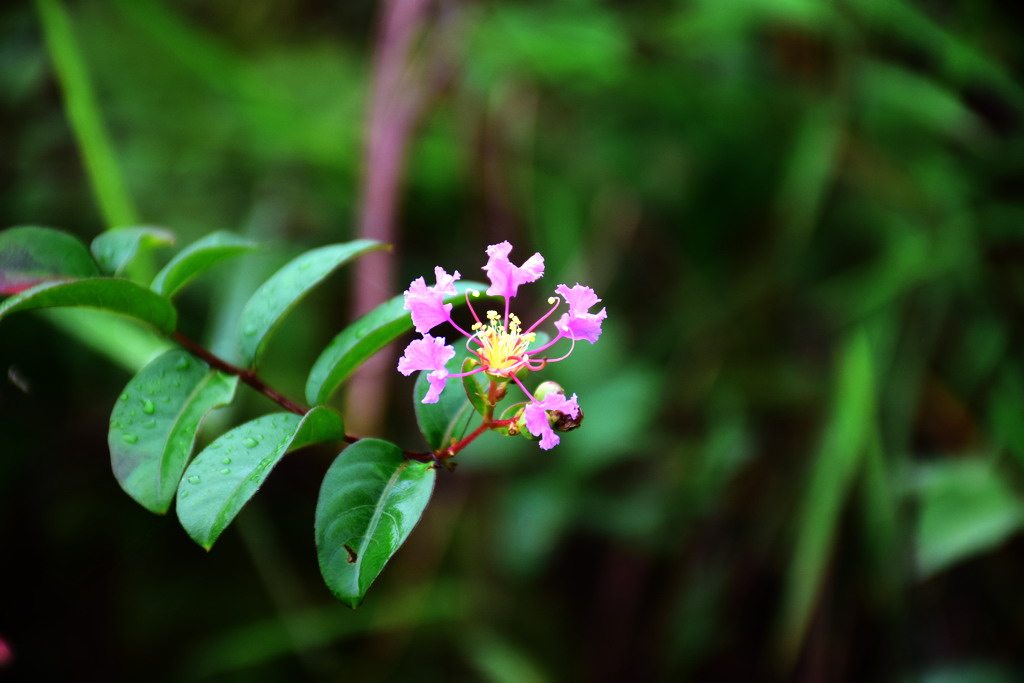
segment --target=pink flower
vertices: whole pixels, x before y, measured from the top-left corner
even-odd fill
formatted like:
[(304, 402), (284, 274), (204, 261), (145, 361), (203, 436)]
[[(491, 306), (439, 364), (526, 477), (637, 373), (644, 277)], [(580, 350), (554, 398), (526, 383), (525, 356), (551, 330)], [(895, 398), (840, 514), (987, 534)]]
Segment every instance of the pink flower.
[(443, 303), (444, 298), (457, 293), (453, 283), (460, 278), (459, 272), (455, 271), (453, 275), (449, 275), (440, 267), (435, 267), (435, 274), (436, 284), (432, 287), (427, 286), (423, 277), (418, 278), (411, 283), (409, 290), (406, 290), (404, 308), (411, 311), (412, 319), (417, 332), (424, 334), (443, 322), (450, 320), (450, 312), (453, 305)]
[(426, 334), (423, 338), (412, 341), (406, 348), (398, 363), (398, 370), (404, 375), (409, 376), (414, 370), (431, 371), (428, 377), (430, 387), (422, 403), (436, 403), (445, 385), (448, 375), (445, 367), (447, 362), (455, 356), (454, 346), (445, 345), (445, 338), (439, 338)]
[(544, 271), (544, 259), (539, 253), (535, 253), (522, 266), (516, 267), (507, 257), (513, 247), (507, 240), (499, 244), (489, 246), (486, 251), (489, 258), (487, 263), (483, 268), (491, 282), (491, 286), (487, 290), (487, 295), (502, 296), (508, 299), (516, 296), (519, 285), (534, 282), (542, 276)]
[(560, 442), (560, 437), (554, 433), (548, 417), (547, 411), (555, 411), (566, 414), (575, 419), (579, 414), (579, 408), (576, 393), (568, 400), (562, 393), (548, 393), (543, 399), (527, 404), (524, 410), (524, 415), (527, 427), (534, 436), (540, 437), (540, 447), (548, 451)]
[(601, 323), (607, 316), (604, 306), (597, 314), (592, 314), (587, 311), (601, 301), (590, 287), (583, 286), (577, 283), (574, 287), (570, 288), (563, 284), (556, 287), (556, 293), (561, 295), (569, 305), (569, 312), (561, 316), (555, 325), (561, 334), (565, 333), (575, 340), (586, 340), (592, 344), (596, 342), (601, 333)]
[[(405, 308), (411, 311), (413, 324), (424, 337), (410, 343), (397, 366), (405, 376), (416, 370), (427, 371), (430, 389), (421, 402), (436, 403), (448, 379), (484, 373), (505, 392), (504, 386), (513, 382), (529, 398), (523, 411), (528, 431), (541, 438), (540, 447), (548, 450), (560, 442), (552, 428), (547, 413), (555, 410), (576, 420), (580, 413), (576, 395), (567, 400), (561, 391), (544, 394), (538, 401), (519, 377), (543, 369), (547, 364), (567, 359), (580, 339), (595, 344), (601, 333), (601, 326), (607, 315), (605, 307), (596, 313), (588, 312), (601, 301), (592, 289), (578, 283), (571, 288), (562, 283), (554, 290), (560, 297), (548, 298), (550, 309), (531, 326), (525, 327), (515, 313), (510, 310), (510, 300), (517, 295), (519, 285), (537, 281), (544, 273), (544, 258), (537, 252), (518, 267), (507, 258), (513, 246), (507, 241), (486, 248), (488, 260), (484, 268), (491, 282), (487, 294), (504, 297), (504, 311), (488, 310), (482, 319), (466, 297), (475, 322), (467, 332), (453, 321), (450, 314), (453, 305), (444, 303), (444, 298), (455, 293), (454, 282), (460, 277), (458, 272), (450, 276), (440, 267), (435, 268), (436, 285), (428, 288), (423, 277), (413, 281), (405, 294)], [(443, 322), (447, 322), (466, 338), (466, 347), (475, 366), (465, 372), (448, 373), (444, 365), (455, 356), (454, 347), (445, 345), (445, 339), (432, 337), (428, 332)], [(557, 333), (549, 342), (537, 345), (534, 330), (555, 313), (564, 300), (570, 310), (559, 318), (555, 326)], [(563, 355), (548, 357), (547, 351), (566, 339), (571, 341)]]

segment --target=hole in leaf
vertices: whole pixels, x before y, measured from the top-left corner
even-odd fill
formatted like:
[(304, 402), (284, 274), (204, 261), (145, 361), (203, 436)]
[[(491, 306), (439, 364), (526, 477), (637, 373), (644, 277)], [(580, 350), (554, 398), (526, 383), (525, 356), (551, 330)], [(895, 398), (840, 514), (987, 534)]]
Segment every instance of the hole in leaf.
[(355, 564), (358, 560), (358, 556), (354, 549), (347, 544), (343, 546), (347, 554), (347, 564)]

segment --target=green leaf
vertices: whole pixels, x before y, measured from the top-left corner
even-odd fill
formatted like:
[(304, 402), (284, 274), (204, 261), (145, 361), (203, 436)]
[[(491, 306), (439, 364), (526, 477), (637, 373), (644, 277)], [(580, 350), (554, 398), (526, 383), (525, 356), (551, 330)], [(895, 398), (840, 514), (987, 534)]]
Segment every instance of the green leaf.
[(337, 268), (354, 258), (370, 251), (385, 249), (387, 245), (371, 240), (356, 240), (351, 242), (326, 246), (305, 252), (285, 265), (256, 290), (243, 309), (239, 320), (241, 357), (244, 365), (255, 365), (262, 351), (266, 338), (281, 320), (301, 299), (305, 294)]
[(358, 606), (369, 587), (389, 560), (404, 542), (420, 518), (431, 496), (436, 475), (433, 465), (406, 460), (398, 446), (382, 440), (364, 439), (345, 449), (333, 462), (322, 483), (315, 516), (315, 535), (320, 569), (327, 585), (338, 599), (353, 608)]
[(0, 319), (12, 312), (42, 308), (63, 307), (87, 307), (110, 311), (138, 319), (151, 325), (164, 334), (171, 334), (176, 326), (176, 311), (170, 301), (141, 286), (127, 280), (112, 278), (92, 278), (67, 282), (48, 282), (29, 289), (0, 303)]
[(207, 235), (181, 250), (157, 274), (151, 285), (151, 289), (157, 293), (170, 298), (182, 287), (191, 280), (222, 261), (251, 250), (257, 246), (255, 242), (226, 231), (221, 231)]
[(129, 318), (105, 311), (86, 308), (52, 308), (38, 311), (37, 315), (79, 343), (105, 357), (114, 365), (133, 375), (162, 353), (175, 347), (169, 338), (157, 335), (151, 328)]
[[(464, 377), (460, 383), (450, 379), (436, 403), (421, 403), (429, 389), (428, 372), (422, 371), (417, 374), (413, 392), (414, 407), (417, 421), (421, 432), (432, 450), (436, 451), (449, 447), (464, 436), (473, 418), (479, 416), (467, 394), (471, 393), (475, 395), (487, 391), (478, 384), (478, 375)], [(457, 355), (449, 361), (448, 366), (467, 369), (471, 362), (464, 345), (457, 348)]]
[(272, 470), (287, 453), (312, 444), (344, 439), (344, 425), (341, 417), (328, 407), (317, 407), (303, 416), (283, 412), (267, 415), (248, 422), (224, 434), (199, 453), (186, 470), (177, 494), (177, 514), (182, 526), (194, 541), (208, 550), (241, 509), (262, 485)]
[(86, 247), (75, 237), (67, 233), (50, 228), (26, 226), (11, 228), (0, 233), (0, 294), (15, 294), (46, 281), (93, 277), (100, 274), (98, 268)]
[(131, 379), (116, 403), (111, 415), (108, 441), (114, 474), (121, 486), (132, 498), (154, 513), (163, 514), (168, 510), (192, 450), (199, 425), (211, 409), (231, 403), (239, 379), (215, 371), (183, 350), (173, 349), (156, 358)]
[[(482, 416), (485, 413), (487, 405), (487, 387), (481, 380), (480, 375), (467, 375), (462, 378), (463, 390), (469, 401), (473, 409)], [(471, 371), (476, 365), (475, 361), (471, 358), (465, 358), (461, 367), (461, 372), (464, 373)]]
[[(328, 345), (314, 363), (307, 381), (306, 396), (308, 402), (315, 405), (325, 403), (352, 372), (367, 359), (400, 336), (413, 328), (410, 313), (404, 307), (404, 296), (399, 295), (380, 305), (340, 332)], [(464, 281), (455, 283), (457, 294), (445, 298), (445, 302), (457, 305), (465, 302), (465, 290), (470, 289), (484, 291), (488, 286), (478, 282)]]
[(916, 529), (916, 562), (919, 575), (926, 578), (958, 562), (997, 546), (1020, 529), (1024, 520), (1024, 506), (1014, 495), (1005, 481), (986, 459), (972, 458), (936, 462), (920, 468), (918, 487), (920, 511)]
[(136, 256), (157, 246), (173, 244), (176, 238), (173, 233), (165, 229), (153, 227), (128, 227), (106, 231), (94, 239), (90, 248), (101, 268), (106, 274), (120, 275)]

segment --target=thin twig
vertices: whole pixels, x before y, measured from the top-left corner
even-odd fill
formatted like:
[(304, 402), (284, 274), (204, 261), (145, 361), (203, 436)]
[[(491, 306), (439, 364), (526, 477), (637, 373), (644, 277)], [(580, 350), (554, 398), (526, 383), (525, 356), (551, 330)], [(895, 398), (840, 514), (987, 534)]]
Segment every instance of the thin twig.
[(289, 411), (301, 416), (305, 415), (308, 410), (285, 396), (262, 381), (254, 371), (238, 367), (227, 362), (212, 353), (180, 332), (175, 332), (171, 337), (180, 345), (194, 355), (200, 358), (212, 367), (228, 374), (236, 376), (242, 381), (254, 389)]
[[(262, 381), (253, 370), (241, 368), (230, 363), (217, 356), (190, 338), (180, 332), (173, 332), (172, 339), (188, 351), (205, 362), (211, 367), (220, 371), (237, 377), (246, 384), (287, 410), (303, 417), (308, 410), (285, 396)], [(406, 458), (421, 462), (435, 462), (438, 457), (432, 452), (402, 451)], [(363, 438), (345, 433), (343, 440), (347, 443), (355, 443)]]

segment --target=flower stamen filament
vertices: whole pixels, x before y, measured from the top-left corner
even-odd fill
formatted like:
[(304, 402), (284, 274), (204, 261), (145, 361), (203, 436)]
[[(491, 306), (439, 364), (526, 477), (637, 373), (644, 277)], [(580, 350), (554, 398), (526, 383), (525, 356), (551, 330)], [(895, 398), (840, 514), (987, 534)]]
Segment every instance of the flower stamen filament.
[(561, 303), (561, 300), (557, 297), (551, 297), (547, 300), (549, 304), (553, 304), (552, 308), (544, 315), (535, 322), (531, 327), (526, 330), (527, 334), (531, 332), (546, 319), (551, 316)]

